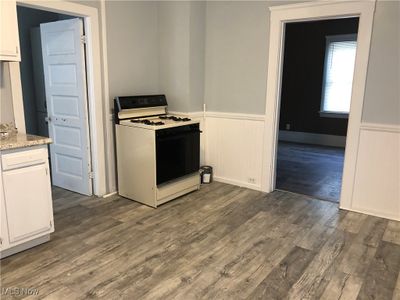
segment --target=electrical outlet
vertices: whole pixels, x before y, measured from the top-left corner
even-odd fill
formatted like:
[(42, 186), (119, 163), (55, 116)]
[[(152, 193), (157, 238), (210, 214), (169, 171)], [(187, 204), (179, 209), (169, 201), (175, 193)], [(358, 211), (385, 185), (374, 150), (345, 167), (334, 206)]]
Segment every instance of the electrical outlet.
[(291, 128), (291, 124), (290, 123), (286, 123), (285, 128), (287, 129), (285, 130), (290, 130)]
[(255, 178), (248, 178), (248, 182), (254, 184), (255, 182)]

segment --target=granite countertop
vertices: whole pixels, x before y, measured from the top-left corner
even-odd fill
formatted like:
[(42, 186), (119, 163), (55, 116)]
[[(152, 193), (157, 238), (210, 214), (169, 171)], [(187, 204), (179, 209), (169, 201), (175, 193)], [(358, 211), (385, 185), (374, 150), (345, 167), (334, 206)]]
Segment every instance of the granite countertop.
[(8, 135), (0, 138), (0, 150), (5, 150), (19, 148), (27, 147), (46, 144), (52, 143), (51, 139), (47, 137), (38, 136), (34, 135), (19, 133), (11, 133)]

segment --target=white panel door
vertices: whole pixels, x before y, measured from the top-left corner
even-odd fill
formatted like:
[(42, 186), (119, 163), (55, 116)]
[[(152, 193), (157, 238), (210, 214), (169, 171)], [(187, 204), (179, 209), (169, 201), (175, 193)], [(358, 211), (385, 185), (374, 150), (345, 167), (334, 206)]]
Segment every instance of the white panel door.
[(87, 100), (84, 48), (82, 40), (83, 32), (83, 26), (81, 18), (40, 24), (46, 98), (48, 116), (49, 134), (53, 141), (50, 146), (52, 179), (53, 185), (57, 186), (86, 195), (92, 195), (92, 181), (90, 177), (91, 167)]

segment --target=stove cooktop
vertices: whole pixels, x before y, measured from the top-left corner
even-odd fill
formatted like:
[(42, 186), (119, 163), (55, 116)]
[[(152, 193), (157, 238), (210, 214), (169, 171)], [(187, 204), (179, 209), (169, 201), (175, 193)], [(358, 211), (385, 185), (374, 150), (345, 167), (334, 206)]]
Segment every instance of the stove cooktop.
[(121, 125), (127, 125), (133, 127), (140, 127), (148, 129), (152, 129), (156, 130), (157, 129), (168, 128), (172, 127), (192, 124), (200, 122), (198, 121), (194, 121), (189, 118), (185, 117), (180, 117), (172, 115), (161, 115), (159, 116), (145, 117), (129, 119), (121, 121)]
[[(165, 125), (165, 122), (161, 121), (158, 121), (157, 122), (157, 117), (151, 117), (152, 118), (139, 118), (131, 119), (130, 122), (135, 123), (141, 123), (147, 125), (153, 125), (157, 126), (161, 125)], [(177, 122), (184, 122), (191, 121), (191, 118), (173, 116), (171, 115), (160, 115), (162, 116), (158, 116), (158, 118), (160, 120), (171, 120)]]

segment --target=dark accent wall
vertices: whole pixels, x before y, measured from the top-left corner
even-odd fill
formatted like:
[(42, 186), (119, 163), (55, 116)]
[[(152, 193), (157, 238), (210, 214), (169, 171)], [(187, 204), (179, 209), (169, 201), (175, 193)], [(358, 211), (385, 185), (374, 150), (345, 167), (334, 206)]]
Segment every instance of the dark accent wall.
[(280, 130), (286, 130), (286, 124), (290, 124), (290, 131), (346, 136), (348, 119), (320, 117), (319, 112), (320, 111), (326, 46), (326, 35), (355, 34), (358, 32), (358, 18), (348, 18), (342, 19), (295, 23), (286, 24), (284, 57), (281, 98), (280, 121)]
[(66, 19), (74, 17), (56, 13), (19, 6), (17, 6), (17, 10), (19, 34), (21, 53), (21, 60), (20, 67), (22, 91), (23, 96), (24, 112), (26, 128), (26, 132), (30, 134), (40, 134), (37, 114), (34, 77), (31, 41), (30, 29), (38, 26), (42, 23), (52, 22)]

